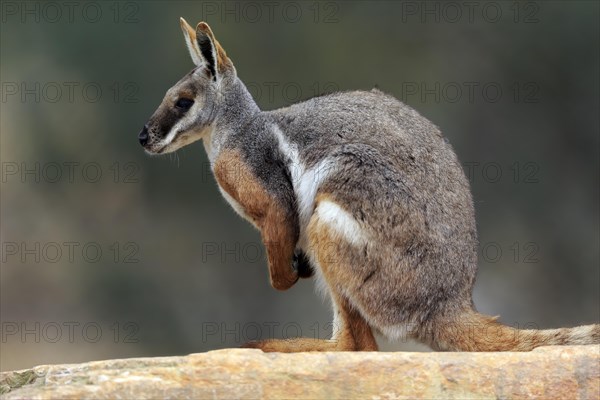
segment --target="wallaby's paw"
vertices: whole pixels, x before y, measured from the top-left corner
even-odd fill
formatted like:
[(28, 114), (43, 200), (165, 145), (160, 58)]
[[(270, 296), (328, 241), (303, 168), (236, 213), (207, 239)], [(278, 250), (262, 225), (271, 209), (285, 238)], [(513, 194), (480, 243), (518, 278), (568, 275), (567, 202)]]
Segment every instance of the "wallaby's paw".
[(293, 269), (295, 270), (300, 278), (308, 278), (314, 275), (314, 271), (309, 261), (304, 252), (300, 250), (296, 250), (293, 257), (292, 264)]

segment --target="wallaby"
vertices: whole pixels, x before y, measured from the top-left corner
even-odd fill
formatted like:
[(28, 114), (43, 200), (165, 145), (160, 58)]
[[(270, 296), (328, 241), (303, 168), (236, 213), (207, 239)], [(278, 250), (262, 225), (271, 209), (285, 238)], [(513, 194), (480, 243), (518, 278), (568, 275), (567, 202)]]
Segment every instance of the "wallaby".
[(477, 238), (473, 203), (468, 182), (453, 150), (438, 128), (411, 108), (379, 90), (332, 93), (273, 111), (261, 111), (236, 73), (234, 65), (204, 21), (194, 29), (181, 18), (181, 27), (195, 68), (168, 90), (161, 104), (138, 135), (139, 141), (149, 154), (165, 154), (202, 139), (220, 191), (233, 209), (259, 229), (267, 252), (271, 286), (281, 291), (290, 288), (301, 277), (315, 275), (318, 287), (329, 293), (333, 304), (334, 328), (332, 340), (301, 338), (251, 342), (244, 346), (279, 352), (318, 351), (377, 351), (372, 329), (391, 339), (410, 336), (438, 350), (463, 351), (527, 351), (541, 345), (600, 344), (600, 324), (549, 330), (519, 330), (498, 323), (495, 318), (477, 313), (471, 299), (477, 268)]

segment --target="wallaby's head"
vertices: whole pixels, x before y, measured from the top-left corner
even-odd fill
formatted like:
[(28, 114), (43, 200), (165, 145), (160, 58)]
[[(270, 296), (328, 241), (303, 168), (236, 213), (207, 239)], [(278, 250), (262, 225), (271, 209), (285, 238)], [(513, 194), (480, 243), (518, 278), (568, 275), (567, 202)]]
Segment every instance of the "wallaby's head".
[(184, 146), (202, 138), (210, 132), (218, 110), (223, 100), (222, 94), (228, 84), (235, 79), (236, 71), (231, 61), (215, 38), (210, 28), (205, 22), (200, 22), (194, 30), (182, 17), (181, 25), (186, 43), (192, 59), (196, 67), (168, 90), (162, 102), (138, 135), (140, 143), (149, 154), (162, 154), (174, 151)]

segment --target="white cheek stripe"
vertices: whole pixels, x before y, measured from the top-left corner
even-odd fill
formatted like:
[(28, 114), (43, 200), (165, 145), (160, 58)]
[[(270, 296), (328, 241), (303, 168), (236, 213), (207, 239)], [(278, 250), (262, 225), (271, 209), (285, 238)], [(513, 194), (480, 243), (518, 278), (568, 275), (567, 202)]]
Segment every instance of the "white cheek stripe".
[(191, 124), (195, 119), (199, 112), (199, 106), (197, 101), (192, 106), (187, 112), (185, 116), (178, 121), (171, 129), (168, 134), (165, 138), (162, 143), (163, 146), (169, 145), (174, 139), (178, 131), (182, 128)]

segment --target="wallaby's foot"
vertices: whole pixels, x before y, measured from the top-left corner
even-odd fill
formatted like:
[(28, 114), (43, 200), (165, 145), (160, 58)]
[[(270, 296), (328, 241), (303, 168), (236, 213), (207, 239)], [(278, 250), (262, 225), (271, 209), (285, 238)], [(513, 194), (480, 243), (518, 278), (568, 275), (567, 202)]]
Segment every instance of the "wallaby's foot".
[(291, 339), (273, 339), (258, 341), (254, 341), (248, 342), (241, 346), (243, 348), (249, 348), (260, 349), (265, 352), (278, 352), (289, 353), (315, 351), (335, 351), (354, 350), (349, 348), (346, 349), (340, 348), (338, 342), (334, 340), (327, 340), (307, 338), (295, 338)]
[(333, 338), (329, 340), (310, 338), (272, 339), (248, 342), (241, 347), (246, 348), (251, 348), (260, 349), (266, 352), (282, 352), (287, 353), (317, 351), (321, 352), (330, 351), (377, 351), (378, 347), (370, 327), (367, 322), (354, 307), (352, 307), (348, 300), (332, 291), (332, 299), (334, 304), (335, 316), (333, 331)]
[(315, 351), (319, 352), (336, 351), (378, 351), (377, 342), (368, 340), (367, 343), (358, 343), (352, 340), (336, 339), (327, 340), (308, 338), (293, 338), (291, 339), (271, 339), (259, 341), (254, 341), (248, 342), (241, 346), (243, 348), (249, 348), (260, 349), (265, 352), (281, 352), (285, 353), (306, 352)]

